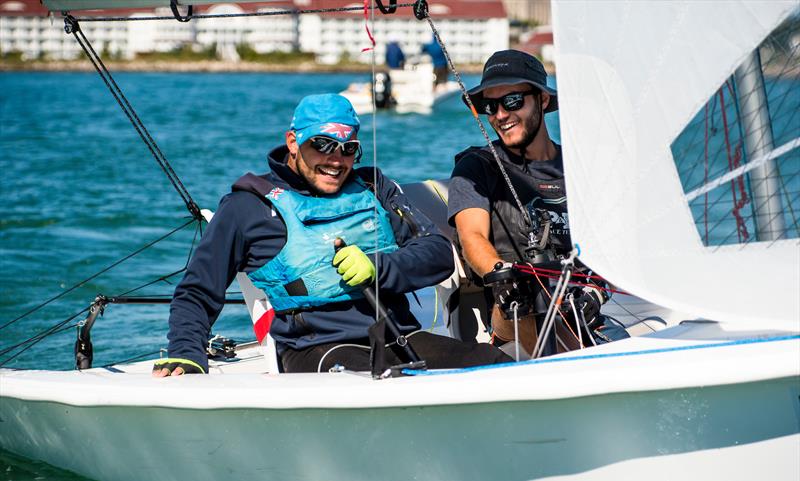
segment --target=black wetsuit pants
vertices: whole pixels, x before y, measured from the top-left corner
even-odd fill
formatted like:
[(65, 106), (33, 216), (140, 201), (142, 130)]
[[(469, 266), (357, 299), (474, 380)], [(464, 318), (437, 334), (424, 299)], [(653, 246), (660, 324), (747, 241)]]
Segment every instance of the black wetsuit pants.
[[(421, 359), (425, 360), (428, 369), (439, 369), (468, 367), (509, 362), (514, 360), (493, 345), (482, 343), (470, 343), (423, 331), (417, 331), (407, 336), (409, 343)], [(287, 348), (281, 357), (284, 372), (326, 372), (337, 365), (353, 371), (371, 371), (370, 360), (369, 339), (364, 339), (345, 343), (330, 343), (312, 346), (298, 350)], [(390, 366), (407, 362), (401, 348), (394, 344), (390, 344), (385, 349), (386, 361)]]

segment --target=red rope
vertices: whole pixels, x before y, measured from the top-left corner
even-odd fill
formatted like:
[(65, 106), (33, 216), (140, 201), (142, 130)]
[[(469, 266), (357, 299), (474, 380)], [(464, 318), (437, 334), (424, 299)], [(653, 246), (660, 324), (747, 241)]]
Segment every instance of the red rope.
[[(708, 158), (708, 146), (709, 142), (708, 121), (708, 104), (706, 104), (704, 110), (704, 122), (705, 126), (704, 139), (704, 180), (703, 185), (708, 184), (708, 173), (709, 169)], [(704, 217), (703, 215), (705, 232), (705, 244), (708, 245), (708, 195), (707, 191), (704, 195)]]
[(371, 47), (362, 48), (362, 52), (373, 50), (376, 44), (375, 40), (369, 28), (369, 8), (372, 0), (364, 0), (364, 9), (365, 29), (371, 43)]
[[(737, 227), (737, 233), (740, 243), (749, 240), (749, 234), (745, 222), (741, 214), (741, 210), (748, 201), (744, 185), (743, 177), (739, 176), (731, 181), (731, 192), (733, 203), (732, 213), (736, 221)], [(724, 90), (720, 88), (719, 93), (723, 123), (727, 157), (730, 172), (739, 166), (741, 158), (741, 141), (735, 150), (735, 154), (732, 155), (729, 134), (729, 130), (725, 105)], [(739, 188), (742, 198), (737, 200), (737, 187)], [(730, 90), (731, 88), (727, 81), (726, 84)]]
[[(561, 274), (560, 270), (533, 267), (528, 264), (514, 264), (514, 267), (520, 270), (530, 270), (537, 273), (544, 273), (556, 275), (556, 276)], [(604, 280), (603, 276), (596, 275), (592, 275), (584, 274), (573, 272), (572, 277), (580, 277), (588, 279), (595, 279)]]
[[(539, 277), (539, 276), (551, 279), (558, 279), (560, 276), (560, 271), (550, 269), (536, 268), (526, 264), (515, 264), (514, 267), (521, 272)], [(568, 284), (578, 286), (596, 288), (607, 292), (620, 294), (621, 295), (630, 295), (629, 293), (619, 290), (607, 287), (603, 287), (593, 283), (581, 282), (570, 280)], [(573, 273), (572, 276), (575, 277), (591, 278), (595, 279), (604, 280), (601, 276)]]

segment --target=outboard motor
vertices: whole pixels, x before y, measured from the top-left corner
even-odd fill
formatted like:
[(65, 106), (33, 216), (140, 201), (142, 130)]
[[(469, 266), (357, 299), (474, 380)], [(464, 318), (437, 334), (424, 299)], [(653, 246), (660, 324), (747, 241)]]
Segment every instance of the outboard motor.
[(388, 72), (377, 72), (375, 75), (375, 86), (374, 90), (375, 96), (375, 103), (377, 108), (382, 109), (390, 108), (393, 103), (391, 87), (391, 78)]

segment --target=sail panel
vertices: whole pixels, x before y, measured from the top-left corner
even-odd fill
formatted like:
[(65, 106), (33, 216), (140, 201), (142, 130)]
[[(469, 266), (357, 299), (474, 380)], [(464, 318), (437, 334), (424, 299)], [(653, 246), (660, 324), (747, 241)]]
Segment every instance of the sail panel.
[(553, 11), (562, 139), (572, 236), (581, 247), (581, 258), (618, 286), (655, 303), (709, 319), (781, 325), (796, 330), (800, 327), (800, 243), (795, 239), (707, 247), (699, 234), (671, 146), (717, 91), (761, 42), (797, 8), (795, 1), (656, 2), (556, 0)]
[(800, 6), (796, 11), (777, 27), (714, 93), (672, 145), (673, 157), (701, 239), (706, 246), (713, 246), (800, 237), (800, 94)]

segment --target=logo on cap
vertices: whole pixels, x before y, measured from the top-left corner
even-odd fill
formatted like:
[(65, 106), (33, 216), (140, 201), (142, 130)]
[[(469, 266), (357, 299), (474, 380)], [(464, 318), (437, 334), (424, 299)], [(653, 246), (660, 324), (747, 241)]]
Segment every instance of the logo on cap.
[(338, 123), (326, 123), (320, 130), (321, 133), (326, 133), (335, 135), (338, 138), (345, 139), (349, 138), (350, 135), (353, 130), (350, 126)]
[(485, 72), (498, 68), (504, 68), (509, 67), (509, 64), (507, 63), (497, 63), (486, 67)]

